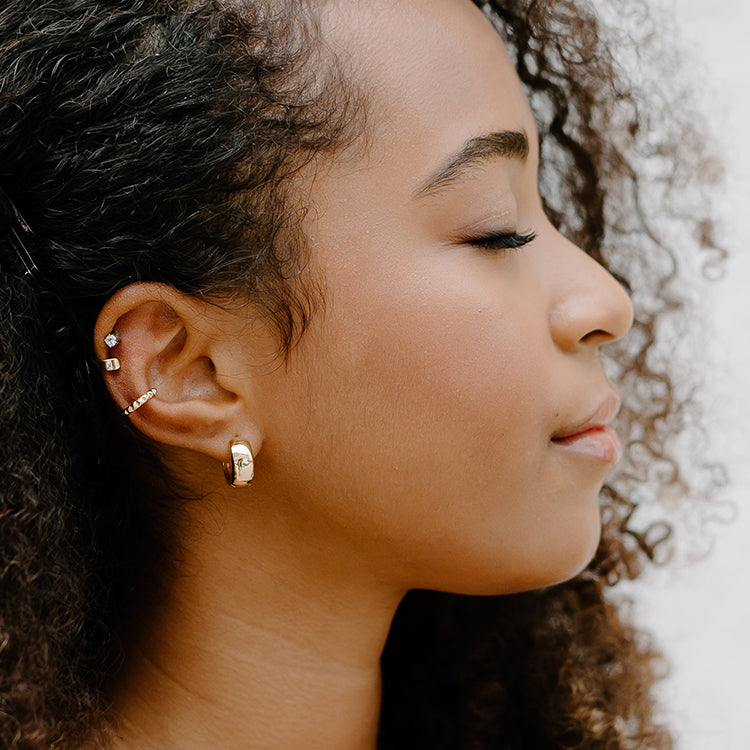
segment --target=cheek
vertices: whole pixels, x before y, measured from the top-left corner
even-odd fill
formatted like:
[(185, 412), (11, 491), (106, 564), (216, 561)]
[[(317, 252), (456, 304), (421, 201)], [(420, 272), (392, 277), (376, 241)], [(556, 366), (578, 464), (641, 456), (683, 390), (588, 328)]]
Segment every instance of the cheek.
[[(431, 273), (390, 273), (386, 279), (374, 275), (331, 279), (334, 291), (326, 318), (320, 322), (321, 346), (314, 344), (299, 369), (306, 372), (309, 403), (315, 406), (309, 424), (314, 426), (319, 450), (333, 468), (344, 494), (377, 498), (376, 502), (398, 504), (402, 519), (411, 512), (419, 520), (449, 506), (459, 494), (496, 498), (500, 489), (511, 493), (533, 476), (543, 453), (546, 413), (539, 400), (546, 391), (545, 347), (548, 337), (534, 290), (509, 269), (506, 279), (492, 280), (485, 267), (450, 262)], [(469, 504), (452, 509), (451, 516), (473, 513)]]
[(489, 442), (504, 437), (509, 430), (535, 427), (531, 406), (543, 387), (545, 348), (548, 338), (540, 292), (521, 262), (507, 263), (462, 252), (446, 252), (440, 263), (426, 264), (420, 274), (406, 268), (384, 276), (372, 275), (366, 284), (348, 279), (336, 296), (337, 306), (330, 328), (332, 355), (362, 401), (377, 402), (383, 414), (382, 423), (404, 425), (407, 416), (416, 421), (414, 432), (443, 431), (456, 439), (465, 432), (483, 436)]
[(379, 426), (386, 441), (392, 443), (393, 449), (429, 464), (443, 460), (447, 449), (466, 467), (504, 458), (498, 448), (535, 429), (531, 406), (542, 385), (537, 371), (539, 363), (531, 321), (508, 304), (506, 309), (467, 304), (467, 300), (444, 289), (428, 302), (387, 306), (378, 309), (380, 324), (361, 334), (357, 352), (347, 363), (357, 388), (352, 394), (361, 403), (378, 404)]

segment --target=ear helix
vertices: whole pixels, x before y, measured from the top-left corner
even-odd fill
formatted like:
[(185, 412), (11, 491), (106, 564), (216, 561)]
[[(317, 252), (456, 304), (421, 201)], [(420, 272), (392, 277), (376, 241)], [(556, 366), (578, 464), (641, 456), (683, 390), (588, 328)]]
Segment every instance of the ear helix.
[(223, 463), (224, 472), (227, 483), (232, 487), (247, 487), (253, 479), (254, 473), (254, 461), (251, 446), (245, 441), (236, 439), (231, 441), (230, 446), (230, 460)]

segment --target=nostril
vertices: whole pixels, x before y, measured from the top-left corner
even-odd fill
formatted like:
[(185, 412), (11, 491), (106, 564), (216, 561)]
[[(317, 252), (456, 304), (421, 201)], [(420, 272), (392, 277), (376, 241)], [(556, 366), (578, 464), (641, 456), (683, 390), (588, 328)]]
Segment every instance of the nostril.
[(602, 344), (612, 340), (616, 337), (612, 334), (602, 329), (597, 329), (584, 335), (581, 339), (581, 343), (594, 344)]

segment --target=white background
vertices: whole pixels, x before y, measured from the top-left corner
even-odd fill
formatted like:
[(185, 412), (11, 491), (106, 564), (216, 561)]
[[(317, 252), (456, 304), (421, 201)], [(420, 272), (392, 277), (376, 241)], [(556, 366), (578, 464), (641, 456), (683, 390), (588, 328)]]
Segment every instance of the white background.
[(705, 381), (702, 397), (714, 455), (724, 460), (730, 471), (731, 483), (719, 494), (736, 507), (737, 518), (731, 523), (710, 528), (715, 547), (707, 559), (694, 563), (674, 565), (649, 576), (646, 587), (635, 589), (637, 619), (653, 633), (672, 663), (672, 673), (660, 690), (666, 717), (677, 737), (679, 750), (747, 750), (750, 746), (750, 156), (750, 3), (746, 0), (660, 0), (666, 10), (664, 34), (680, 37), (687, 60), (682, 73), (690, 80), (727, 169), (726, 183), (717, 202), (723, 244), (730, 250), (725, 279), (709, 287), (706, 307), (712, 331), (703, 368)]

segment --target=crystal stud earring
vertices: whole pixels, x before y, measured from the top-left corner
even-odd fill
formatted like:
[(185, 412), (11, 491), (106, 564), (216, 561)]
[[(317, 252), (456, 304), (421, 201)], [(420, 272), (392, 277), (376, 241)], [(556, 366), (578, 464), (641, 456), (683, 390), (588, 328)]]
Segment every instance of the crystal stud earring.
[(110, 348), (114, 347), (120, 342), (120, 338), (119, 334), (113, 331), (108, 334), (104, 339), (104, 343)]

